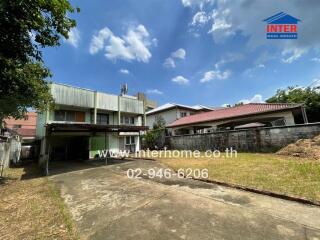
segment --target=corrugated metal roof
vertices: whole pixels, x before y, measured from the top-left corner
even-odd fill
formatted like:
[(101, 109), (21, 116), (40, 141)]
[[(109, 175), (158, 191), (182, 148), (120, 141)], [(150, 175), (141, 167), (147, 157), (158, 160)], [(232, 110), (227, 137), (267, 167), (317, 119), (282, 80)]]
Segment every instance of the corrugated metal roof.
[(167, 103), (165, 104), (160, 106), (147, 112), (146, 114), (149, 115), (158, 112), (162, 111), (176, 107), (185, 108), (196, 111), (203, 109), (211, 110), (212, 109), (201, 105), (197, 105), (191, 106), (179, 104), (173, 103)]
[(239, 106), (206, 112), (192, 115), (181, 118), (169, 125), (169, 127), (173, 127), (193, 124), (196, 123), (207, 122), (237, 117), (241, 116), (252, 115), (267, 112), (271, 112), (295, 108), (302, 106), (302, 104), (291, 104), (281, 103), (277, 104), (259, 103), (252, 103), (248, 104), (242, 105)]

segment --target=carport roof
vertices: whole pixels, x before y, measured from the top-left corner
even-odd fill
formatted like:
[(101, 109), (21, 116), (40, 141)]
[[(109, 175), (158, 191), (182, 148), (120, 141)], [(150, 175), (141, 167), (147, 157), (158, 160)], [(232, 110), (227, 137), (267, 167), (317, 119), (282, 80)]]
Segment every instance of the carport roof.
[(147, 126), (139, 126), (117, 125), (102, 125), (98, 124), (80, 123), (51, 123), (46, 125), (47, 130), (50, 132), (133, 132), (149, 130)]
[(192, 115), (181, 118), (172, 123), (167, 127), (175, 127), (187, 125), (191, 125), (195, 123), (212, 122), (214, 121), (246, 116), (274, 112), (282, 111), (297, 108), (302, 106), (304, 104), (298, 104), (276, 103), (249, 103), (251, 104), (246, 104), (238, 106), (211, 111)]

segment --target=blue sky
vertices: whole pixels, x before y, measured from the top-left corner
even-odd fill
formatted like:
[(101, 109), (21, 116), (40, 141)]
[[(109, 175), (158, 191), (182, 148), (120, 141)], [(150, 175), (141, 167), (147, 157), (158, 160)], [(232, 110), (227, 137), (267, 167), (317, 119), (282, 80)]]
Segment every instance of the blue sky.
[[(215, 106), (240, 102), (261, 102), (274, 94), (276, 90), (290, 85), (307, 86), (320, 77), (320, 36), (319, 32), (320, 8), (320, 1), (280, 1), (275, 0), (265, 1), (243, 0), (239, 1), (217, 0), (103, 0), (79, 1), (73, 0), (72, 5), (82, 8), (80, 13), (71, 15), (77, 22), (77, 27), (70, 32), (70, 38), (62, 41), (61, 47), (44, 49), (44, 61), (53, 73), (52, 81), (116, 94), (120, 93), (120, 84), (127, 83), (129, 88), (129, 95), (144, 91), (150, 99), (157, 100), (159, 104), (170, 102), (192, 105), (199, 104)], [(262, 20), (282, 11), (302, 20), (298, 25), (298, 40), (267, 40), (265, 31), (266, 25)]]

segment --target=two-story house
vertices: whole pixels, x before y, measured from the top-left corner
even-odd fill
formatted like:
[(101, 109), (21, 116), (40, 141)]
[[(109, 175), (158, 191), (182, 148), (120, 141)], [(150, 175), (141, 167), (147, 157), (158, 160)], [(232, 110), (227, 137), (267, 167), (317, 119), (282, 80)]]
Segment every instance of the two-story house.
[(150, 110), (146, 112), (147, 120), (146, 120), (148, 128), (152, 129), (154, 124), (156, 123), (158, 118), (161, 117), (165, 122), (167, 127), (169, 125), (178, 119), (198, 113), (210, 111), (214, 110), (214, 109), (200, 105), (190, 106), (180, 104), (172, 103), (167, 103), (165, 104)]
[(148, 129), (145, 125), (146, 119), (145, 115), (144, 102), (140, 100), (136, 97), (123, 94), (119, 96), (66, 85), (54, 83), (50, 85), (50, 89), (55, 102), (55, 108), (39, 114), (38, 115), (36, 134), (38, 139), (41, 140), (40, 155), (39, 161), (41, 165), (46, 164), (52, 160), (65, 160), (88, 159), (101, 157), (101, 151), (110, 151), (115, 153), (121, 150), (127, 150), (132, 152), (140, 150), (140, 133)]

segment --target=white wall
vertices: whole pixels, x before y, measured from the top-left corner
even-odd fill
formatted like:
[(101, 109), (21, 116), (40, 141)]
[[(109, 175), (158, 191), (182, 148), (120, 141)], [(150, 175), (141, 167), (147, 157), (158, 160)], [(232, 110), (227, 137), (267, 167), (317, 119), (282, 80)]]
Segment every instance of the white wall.
[(181, 118), (180, 115), (181, 112), (186, 112), (188, 117), (190, 115), (195, 111), (193, 111), (177, 108), (173, 108), (175, 109), (170, 109), (166, 111), (164, 111), (146, 116), (147, 120), (147, 127), (148, 125), (151, 130), (153, 127), (153, 125), (156, 120), (157, 117), (161, 115), (165, 120), (166, 122), (166, 126), (172, 123), (178, 119)]

